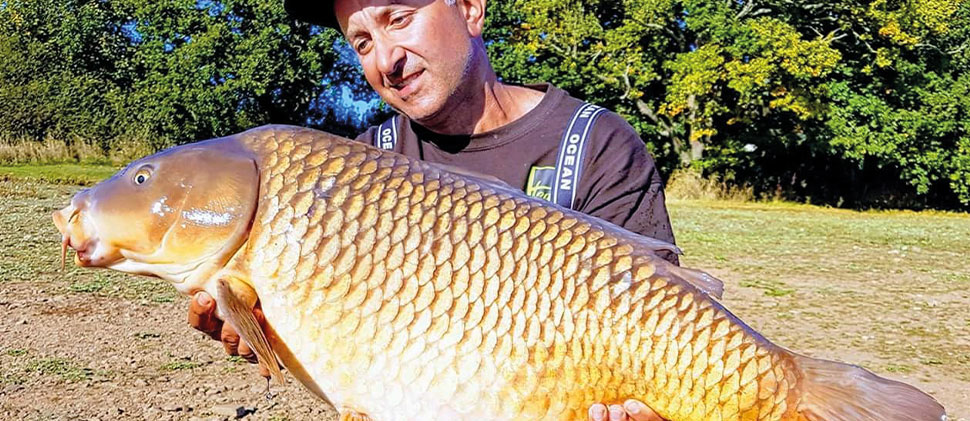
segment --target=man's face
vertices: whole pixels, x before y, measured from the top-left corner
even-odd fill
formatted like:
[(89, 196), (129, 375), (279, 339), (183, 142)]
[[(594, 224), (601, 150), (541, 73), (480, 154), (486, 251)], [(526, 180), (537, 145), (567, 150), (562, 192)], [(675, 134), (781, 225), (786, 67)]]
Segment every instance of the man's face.
[(337, 19), (350, 45), (357, 53), (368, 82), (382, 98), (392, 106), (418, 122), (429, 119), (443, 110), (447, 101), (458, 93), (470, 59), (472, 33), (465, 19), (462, 5), (447, 5), (445, 0), (337, 0), (334, 6)]

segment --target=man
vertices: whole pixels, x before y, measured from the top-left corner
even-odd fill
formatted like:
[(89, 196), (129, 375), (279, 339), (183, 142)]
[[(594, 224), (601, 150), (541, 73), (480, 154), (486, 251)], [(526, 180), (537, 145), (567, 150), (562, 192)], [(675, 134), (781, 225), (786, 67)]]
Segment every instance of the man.
[[(413, 157), (492, 176), (533, 196), (541, 197), (613, 223), (640, 234), (674, 243), (658, 172), (637, 134), (620, 116), (568, 96), (564, 91), (549, 85), (521, 86), (500, 82), (488, 60), (482, 35), (486, 0), (284, 0), (287, 11), (297, 19), (341, 30), (360, 60), (367, 81), (384, 100), (401, 114), (361, 134), (357, 139)], [(212, 316), (213, 301), (202, 293), (194, 299), (189, 314), (190, 325), (223, 341), (228, 353), (250, 354), (237, 335)], [(624, 406), (614, 405), (609, 408), (599, 404), (590, 408), (590, 419), (657, 420), (658, 416), (639, 402), (629, 401)], [(676, 256), (670, 254), (667, 258), (676, 264)]]

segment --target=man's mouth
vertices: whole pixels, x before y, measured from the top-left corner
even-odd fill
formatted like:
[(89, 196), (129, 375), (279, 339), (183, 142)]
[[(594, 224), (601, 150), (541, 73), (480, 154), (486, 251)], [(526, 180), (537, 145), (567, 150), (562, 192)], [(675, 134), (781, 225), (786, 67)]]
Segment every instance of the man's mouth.
[(416, 81), (424, 72), (424, 70), (419, 70), (400, 80), (395, 83), (387, 85), (393, 90), (394, 90), (399, 97), (405, 98), (409, 95), (414, 92), (417, 86)]

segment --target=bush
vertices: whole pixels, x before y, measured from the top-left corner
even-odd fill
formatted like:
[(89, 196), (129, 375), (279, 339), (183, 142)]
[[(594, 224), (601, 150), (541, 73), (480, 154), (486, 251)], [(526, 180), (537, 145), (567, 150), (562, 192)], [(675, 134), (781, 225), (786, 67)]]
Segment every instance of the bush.
[(665, 195), (671, 199), (717, 200), (740, 201), (751, 201), (755, 199), (754, 189), (749, 186), (736, 186), (721, 180), (716, 174), (705, 178), (699, 170), (693, 169), (681, 169), (675, 171), (670, 178), (665, 189)]

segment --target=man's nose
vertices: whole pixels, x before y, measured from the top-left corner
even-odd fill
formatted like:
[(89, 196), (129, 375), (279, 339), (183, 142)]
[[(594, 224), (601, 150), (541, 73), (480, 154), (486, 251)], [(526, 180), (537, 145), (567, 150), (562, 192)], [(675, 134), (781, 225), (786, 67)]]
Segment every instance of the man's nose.
[(384, 43), (385, 45), (377, 44), (377, 61), (378, 69), (384, 76), (401, 76), (400, 74), (403, 70), (406, 58), (406, 53), (404, 48), (392, 43)]

